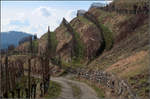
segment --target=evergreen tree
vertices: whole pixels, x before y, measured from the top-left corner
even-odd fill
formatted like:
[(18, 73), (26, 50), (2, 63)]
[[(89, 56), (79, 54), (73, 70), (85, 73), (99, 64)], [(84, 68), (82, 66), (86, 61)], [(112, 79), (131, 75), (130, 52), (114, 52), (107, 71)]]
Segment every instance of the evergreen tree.
[(30, 41), (29, 48), (29, 52), (32, 53), (33, 51), (33, 47), (32, 40), (32, 36), (30, 36)]
[(37, 40), (37, 34), (34, 34), (34, 40)]

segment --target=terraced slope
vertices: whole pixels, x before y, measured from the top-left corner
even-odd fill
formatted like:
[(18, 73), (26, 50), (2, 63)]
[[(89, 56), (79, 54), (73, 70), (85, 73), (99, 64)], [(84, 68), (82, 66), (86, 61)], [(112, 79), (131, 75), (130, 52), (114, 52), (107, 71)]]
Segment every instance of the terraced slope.
[(123, 79), (127, 80), (131, 86), (137, 94), (138, 95), (145, 98), (148, 97), (148, 93), (149, 91), (148, 87), (149, 85), (148, 80), (149, 72), (148, 74), (149, 66), (149, 60), (148, 62), (149, 57), (148, 52), (149, 54), (149, 43), (148, 24), (148, 15), (140, 14), (135, 15), (133, 14), (120, 14), (116, 12), (112, 11), (113, 12), (109, 12), (94, 8), (93, 8), (89, 10), (89, 13), (91, 13), (96, 16), (98, 20), (99, 19), (100, 24), (101, 23), (112, 31), (114, 39), (114, 43), (113, 47), (110, 51), (106, 51), (100, 56), (88, 65), (88, 68), (92, 69), (96, 69), (105, 71), (110, 72)]

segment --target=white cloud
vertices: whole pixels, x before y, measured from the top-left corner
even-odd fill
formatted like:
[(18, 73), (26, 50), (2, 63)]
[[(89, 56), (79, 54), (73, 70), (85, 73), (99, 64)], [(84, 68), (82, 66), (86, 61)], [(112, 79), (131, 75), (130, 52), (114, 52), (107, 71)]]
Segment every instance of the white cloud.
[[(1, 24), (2, 31), (9, 31), (13, 30), (18, 31), (22, 31), (34, 34), (37, 33), (38, 37), (39, 37), (45, 33), (47, 32), (47, 27), (50, 26), (50, 30), (53, 31), (59, 26), (64, 16), (68, 21), (69, 21), (76, 16), (76, 10), (74, 8), (70, 9), (55, 7), (52, 8), (47, 6), (39, 6), (41, 7), (37, 7), (30, 10), (26, 11), (26, 9), (22, 9), (21, 11), (15, 11), (15, 9), (13, 13), (13, 11), (8, 12), (4, 14), (2, 14), (2, 26)], [(1, 12), (4, 13), (5, 11)]]
[(32, 13), (32, 15), (36, 15), (40, 16), (49, 17), (54, 15), (55, 9), (49, 8), (51, 7), (47, 7), (41, 6), (43, 7), (36, 8)]
[(65, 18), (68, 20), (66, 21), (71, 21), (76, 15), (77, 11), (75, 10), (69, 10), (66, 15)]

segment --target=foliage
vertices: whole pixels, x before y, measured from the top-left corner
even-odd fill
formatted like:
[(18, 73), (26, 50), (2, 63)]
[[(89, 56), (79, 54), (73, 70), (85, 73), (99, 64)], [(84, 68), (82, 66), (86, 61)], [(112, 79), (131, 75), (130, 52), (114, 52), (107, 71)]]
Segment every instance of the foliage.
[(60, 84), (57, 83), (53, 81), (50, 81), (50, 85), (48, 86), (50, 86), (48, 92), (45, 96), (45, 98), (48, 98), (53, 99), (59, 96), (61, 92), (61, 88)]
[[(14, 91), (13, 92), (15, 93), (15, 98), (19, 98), (17, 97), (17, 93), (16, 89), (19, 88), (21, 89), (21, 93), (23, 93), (23, 97), (21, 95), (21, 98), (23, 98), (27, 97), (25, 96), (26, 92), (25, 94), (25, 88), (27, 88), (27, 83), (28, 77), (27, 76), (23, 76), (20, 78), (21, 79), (17, 81), (14, 89), (10, 91)], [(34, 82), (39, 83), (40, 79), (32, 77), (31, 76), (31, 81), (36, 81)], [(9, 90), (8, 97), (11, 98), (12, 98), (11, 94)]]
[(84, 46), (81, 40), (80, 41), (80, 37), (78, 33), (74, 32), (75, 38), (74, 51), (74, 55), (76, 56), (73, 57), (73, 61), (80, 62), (81, 58), (82, 60), (84, 56)]
[(38, 40), (34, 40), (33, 43), (32, 47), (33, 45), (33, 51), (34, 53), (38, 53)]
[(112, 48), (113, 44), (113, 35), (112, 31), (110, 31), (108, 27), (107, 27), (102, 24), (100, 24), (100, 26), (102, 30), (105, 42), (105, 49), (108, 50)]
[(76, 60), (73, 60), (70, 62), (69, 63), (64, 61), (65, 60), (61, 60), (62, 68), (66, 70), (70, 69), (74, 69), (83, 67), (83, 64), (81, 64), (85, 61), (81, 60), (77, 62)]
[(33, 43), (32, 36), (29, 37), (29, 43), (28, 50), (31, 54), (33, 51)]
[[(56, 49), (58, 42), (56, 38), (56, 34), (53, 32), (49, 32), (51, 33), (47, 33), (46, 39), (48, 40), (48, 44), (47, 42), (48, 46), (47, 44), (48, 50), (50, 53), (51, 54), (55, 54), (56, 53)], [(49, 39), (49, 37), (50, 37), (50, 38)]]
[(51, 58), (52, 65), (53, 64), (60, 66), (60, 69), (62, 65), (62, 61), (61, 58), (56, 56), (56, 57)]
[(96, 25), (94, 24), (90, 21), (82, 16), (78, 16), (79, 19), (83, 22), (85, 23), (83, 24), (86, 24), (91, 25), (89, 24)]

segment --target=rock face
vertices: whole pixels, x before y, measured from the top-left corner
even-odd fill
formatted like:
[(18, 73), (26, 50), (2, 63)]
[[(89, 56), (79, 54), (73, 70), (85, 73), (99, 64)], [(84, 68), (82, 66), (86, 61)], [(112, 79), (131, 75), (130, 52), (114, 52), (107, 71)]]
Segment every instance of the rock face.
[[(101, 45), (101, 39), (103, 38), (101, 38), (99, 29), (91, 22), (87, 20), (87, 19), (82, 16), (78, 17), (77, 17), (70, 22), (71, 25), (74, 30), (79, 34), (81, 42), (83, 43), (85, 51), (85, 55), (87, 59), (89, 59), (95, 56), (95, 55), (97, 51)], [(58, 51), (62, 54), (60, 55), (66, 56), (63, 58), (67, 59), (66, 58), (71, 55), (71, 50), (72, 44), (71, 46), (72, 35), (62, 23), (59, 27), (55, 30), (57, 38), (59, 38), (58, 40), (59, 42), (57, 47), (57, 51)]]
[(87, 12), (84, 10), (78, 10), (77, 12), (77, 16), (82, 16)]

